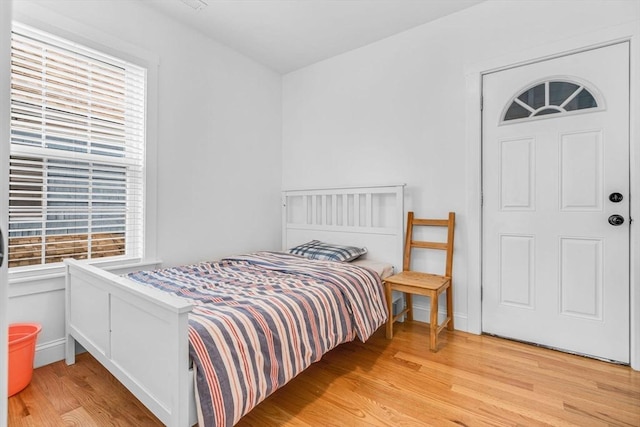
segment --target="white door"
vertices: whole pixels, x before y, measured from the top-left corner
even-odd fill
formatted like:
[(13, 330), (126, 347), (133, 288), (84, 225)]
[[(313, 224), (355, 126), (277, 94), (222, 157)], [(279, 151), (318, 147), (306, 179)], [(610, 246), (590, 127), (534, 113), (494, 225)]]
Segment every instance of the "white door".
[(482, 315), (484, 332), (602, 358), (629, 363), (629, 46), (626, 42), (492, 73), (483, 77), (483, 291)]

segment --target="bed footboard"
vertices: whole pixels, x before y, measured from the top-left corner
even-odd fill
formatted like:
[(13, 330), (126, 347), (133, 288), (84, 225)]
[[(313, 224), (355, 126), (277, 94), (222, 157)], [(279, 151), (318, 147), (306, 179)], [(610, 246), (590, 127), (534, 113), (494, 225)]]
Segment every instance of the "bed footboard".
[(189, 367), (188, 315), (192, 308), (190, 304), (179, 298), (151, 288), (146, 288), (127, 279), (75, 260), (66, 260), (66, 363), (72, 365), (75, 361), (75, 340), (79, 343), (103, 365), (165, 424), (174, 427), (188, 427), (197, 422), (194, 400), (193, 377)]

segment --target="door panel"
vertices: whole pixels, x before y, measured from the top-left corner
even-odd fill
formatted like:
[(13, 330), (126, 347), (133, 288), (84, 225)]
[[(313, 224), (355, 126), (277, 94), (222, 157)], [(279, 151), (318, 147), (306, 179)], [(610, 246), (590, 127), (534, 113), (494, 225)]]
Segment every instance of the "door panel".
[(603, 175), (602, 171), (603, 159), (603, 152), (601, 131), (589, 131), (560, 135), (560, 198), (561, 202), (560, 207), (561, 211), (601, 211), (603, 200), (602, 190), (603, 184)]
[(530, 138), (525, 139), (507, 140), (500, 142), (500, 151), (501, 158), (500, 164), (501, 210), (534, 210), (535, 178), (533, 174), (535, 167), (535, 140)]
[(602, 239), (561, 238), (560, 271), (560, 281), (559, 285), (561, 294), (560, 313), (567, 316), (574, 316), (598, 320), (602, 320), (602, 287), (603, 283), (602, 276), (603, 267), (602, 252)]
[[(625, 363), (629, 359), (629, 47), (627, 42), (488, 74), (483, 77), (483, 331), (498, 335)], [(608, 220), (611, 215), (619, 215), (626, 221), (621, 225), (611, 225)], [(608, 199), (613, 191), (622, 194), (622, 201), (615, 203)]]
[(502, 235), (500, 239), (500, 251), (501, 255), (500, 264), (500, 300), (502, 304), (517, 306), (524, 308), (534, 309), (535, 282), (533, 272), (535, 263), (534, 236), (517, 235)]

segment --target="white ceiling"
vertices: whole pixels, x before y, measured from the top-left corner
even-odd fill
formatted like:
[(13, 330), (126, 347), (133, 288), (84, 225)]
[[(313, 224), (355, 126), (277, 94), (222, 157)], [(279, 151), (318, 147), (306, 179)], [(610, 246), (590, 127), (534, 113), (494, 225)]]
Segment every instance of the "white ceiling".
[(245, 55), (283, 74), (353, 49), (357, 48), (474, 5), (483, 0), (203, 0), (209, 5), (199, 10), (194, 10), (180, 0), (140, 0), (145, 3)]

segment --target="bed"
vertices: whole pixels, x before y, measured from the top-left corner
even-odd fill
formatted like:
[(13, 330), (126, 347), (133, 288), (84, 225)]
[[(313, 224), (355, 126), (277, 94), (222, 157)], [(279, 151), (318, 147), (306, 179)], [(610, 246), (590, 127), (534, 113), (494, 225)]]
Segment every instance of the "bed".
[[(403, 185), (389, 186), (285, 191), (282, 195), (283, 219), (282, 252), (267, 251), (230, 257), (216, 262), (132, 274), (126, 277), (117, 276), (82, 262), (67, 259), (66, 309), (66, 363), (74, 364), (76, 340), (99, 361), (166, 425), (180, 427), (194, 425), (199, 419), (202, 425), (231, 425), (268, 395), (336, 345), (358, 337), (364, 341), (384, 320), (386, 315), (379, 277), (369, 265), (363, 268), (354, 264), (381, 261), (400, 268), (402, 259), (403, 219)], [(251, 328), (240, 322), (244, 326), (221, 327), (231, 319), (214, 313), (235, 309), (262, 313), (271, 312), (274, 307), (260, 301), (272, 294), (286, 295), (288, 308), (272, 316), (281, 320), (278, 326), (271, 324), (243, 337), (232, 337)], [(367, 248), (367, 253), (353, 263), (311, 260), (285, 251), (314, 240)], [(213, 310), (205, 302), (227, 298), (208, 291), (213, 286), (197, 283), (203, 276), (214, 277), (213, 283), (223, 283), (234, 292), (249, 284), (262, 284), (263, 288), (249, 288), (249, 293)], [(225, 359), (226, 372), (219, 370), (204, 376), (199, 371), (214, 371), (201, 364), (200, 357)], [(215, 357), (203, 351), (197, 355), (200, 342), (211, 340), (218, 335)], [(244, 364), (251, 359), (259, 359), (274, 372), (266, 374)], [(245, 341), (260, 341), (262, 350), (243, 358), (237, 356), (249, 351)], [(266, 343), (264, 335), (278, 330), (278, 349)], [(206, 338), (194, 337), (194, 324), (199, 322)], [(215, 317), (209, 323), (198, 320), (204, 311)], [(331, 306), (333, 311), (312, 311), (312, 307)], [(295, 328), (311, 331), (306, 336), (290, 332)], [(292, 279), (292, 269), (303, 275)], [(288, 316), (298, 317), (293, 320), (282, 320)], [(187, 277), (189, 270), (198, 274)], [(318, 286), (323, 280), (330, 284)]]

